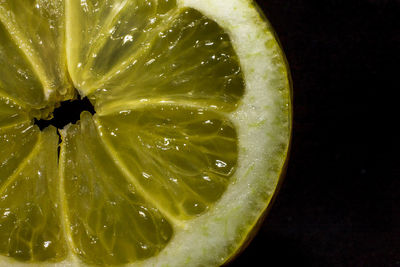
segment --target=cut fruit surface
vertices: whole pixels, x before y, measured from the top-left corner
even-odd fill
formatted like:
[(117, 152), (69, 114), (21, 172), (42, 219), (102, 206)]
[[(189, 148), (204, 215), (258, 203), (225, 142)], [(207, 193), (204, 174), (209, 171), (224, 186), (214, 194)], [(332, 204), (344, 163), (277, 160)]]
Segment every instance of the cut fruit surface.
[[(194, 9), (187, 8), (179, 9), (170, 1), (143, 1), (148, 4), (134, 8), (135, 12), (129, 12), (136, 4), (127, 1), (131, 4), (123, 8), (124, 12), (113, 19), (124, 19), (122, 26), (118, 23), (111, 24), (111, 34), (106, 35), (107, 38), (99, 38), (97, 32), (93, 33), (97, 37), (96, 46), (92, 46), (80, 40), (87, 38), (85, 28), (74, 24), (68, 27), (71, 38), (69, 67), (71, 73), (74, 73), (74, 80), (83, 81), (77, 83), (76, 87), (84, 94), (90, 94), (96, 105), (97, 111), (101, 113), (109, 109), (119, 109), (130, 102), (127, 100), (142, 101), (162, 97), (162, 100), (185, 101), (201, 101), (203, 107), (207, 106), (234, 109), (244, 92), (244, 83), (237, 56), (233, 48), (228, 34), (216, 23)], [(92, 47), (98, 47), (99, 52), (89, 52), (78, 59), (74, 58), (76, 44), (83, 44)], [(150, 9), (143, 19), (143, 9)], [(85, 64), (85, 60), (90, 61)]]
[(218, 200), (225, 190), (235, 169), (237, 161), (237, 142), (236, 133), (233, 125), (221, 115), (198, 108), (198, 109), (168, 105), (155, 106), (151, 105), (150, 107), (126, 111), (112, 115), (96, 117), (95, 121), (103, 140), (104, 144), (120, 167), (128, 172), (131, 178), (165, 213), (174, 218), (184, 219), (202, 213), (214, 202)]
[[(114, 0), (40, 0), (18, 1), (5, 0), (0, 2), (0, 70), (3, 74), (0, 82), (0, 265), (79, 266), (91, 265), (166, 266), (218, 266), (233, 257), (245, 243), (273, 197), (286, 161), (291, 129), (291, 105), (289, 75), (284, 57), (272, 30), (250, 0)], [(33, 119), (48, 119), (61, 101), (74, 99), (77, 93), (90, 99), (96, 114), (82, 113), (79, 121), (58, 130), (51, 126), (40, 131)]]

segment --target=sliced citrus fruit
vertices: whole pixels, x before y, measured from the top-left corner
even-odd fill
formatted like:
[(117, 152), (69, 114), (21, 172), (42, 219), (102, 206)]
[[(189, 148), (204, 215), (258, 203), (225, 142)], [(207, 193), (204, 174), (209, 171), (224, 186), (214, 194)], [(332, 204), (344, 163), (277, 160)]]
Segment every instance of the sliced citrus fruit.
[[(113, 0), (4, 1), (0, 1), (0, 71), (5, 74), (0, 80), (0, 223), (0, 264), (52, 266), (116, 265), (141, 266), (217, 266), (231, 259), (249, 239), (257, 223), (265, 212), (275, 192), (286, 161), (291, 129), (291, 104), (289, 74), (283, 54), (269, 25), (253, 2), (246, 0)], [(83, 112), (78, 122), (59, 129), (60, 138), (52, 126), (40, 130), (34, 123), (35, 119), (49, 119), (60, 101), (73, 99), (78, 95), (89, 98), (96, 113)]]

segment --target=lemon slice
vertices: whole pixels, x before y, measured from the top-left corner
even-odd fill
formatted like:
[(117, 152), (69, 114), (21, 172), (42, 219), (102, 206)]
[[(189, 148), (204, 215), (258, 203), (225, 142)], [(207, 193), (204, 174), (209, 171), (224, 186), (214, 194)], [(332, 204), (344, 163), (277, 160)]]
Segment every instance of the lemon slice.
[[(251, 1), (245, 0), (114, 0), (5, 1), (0, 2), (0, 71), (5, 74), (0, 80), (0, 216), (0, 265), (62, 266), (109, 265), (144, 266), (218, 266), (233, 258), (251, 236), (274, 195), (286, 161), (291, 129), (291, 103), (289, 74), (283, 54), (269, 24)], [(48, 119), (63, 100), (75, 99), (77, 94), (90, 98), (96, 113), (83, 112), (78, 122), (57, 130), (51, 126), (41, 131), (34, 123), (34, 119)]]

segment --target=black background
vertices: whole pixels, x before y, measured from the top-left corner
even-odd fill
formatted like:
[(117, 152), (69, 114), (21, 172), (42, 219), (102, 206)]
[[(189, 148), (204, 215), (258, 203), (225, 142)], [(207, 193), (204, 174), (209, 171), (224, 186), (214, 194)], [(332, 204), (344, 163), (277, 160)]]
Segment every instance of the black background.
[(259, 4), (275, 29), (288, 59), (293, 77), (294, 103), (293, 143), (286, 178), (271, 210), (258, 234), (246, 250), (230, 266), (400, 266), (399, 168), (398, 133), (395, 127), (398, 122), (399, 58), (400, 40), (400, 1), (370, 0), (357, 1), (353, 0), (338, 1), (328, 0), (257, 0)]

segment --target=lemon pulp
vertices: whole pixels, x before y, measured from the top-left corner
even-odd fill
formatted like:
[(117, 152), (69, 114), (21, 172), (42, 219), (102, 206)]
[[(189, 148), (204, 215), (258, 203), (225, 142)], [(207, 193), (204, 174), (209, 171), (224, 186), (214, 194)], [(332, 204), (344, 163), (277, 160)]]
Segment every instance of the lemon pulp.
[[(258, 79), (269, 83), (278, 93), (260, 108), (259, 102), (247, 90), (255, 86), (251, 84), (253, 72), (247, 65), (247, 77), (241, 64), (251, 62), (237, 52), (239, 44), (232, 41), (232, 26), (223, 27), (202, 13), (204, 8), (199, 2), (166, 0), (116, 1), (79, 0), (57, 1), (40, 0), (32, 1), (17, 0), (0, 2), (0, 71), (6, 75), (0, 81), (0, 252), (0, 262), (24, 262), (68, 265), (75, 264), (115, 265), (129, 263), (151, 265), (219, 264), (237, 250), (271, 197), (286, 154), (290, 125), (288, 80), (284, 61), (275, 40), (265, 26), (259, 28), (268, 33), (265, 46), (272, 54), (270, 77)], [(60, 101), (76, 98), (75, 89), (93, 103), (97, 114), (82, 113), (80, 121), (61, 130), (60, 155), (56, 154), (59, 139), (53, 126), (41, 131), (33, 123), (33, 118), (47, 118)], [(187, 238), (198, 231), (203, 240), (208, 236), (210, 242), (198, 242), (205, 251), (225, 240), (225, 245), (207, 258), (201, 258), (202, 252), (189, 256), (180, 251), (179, 261), (170, 257), (170, 250), (177, 246), (176, 252), (195, 244)], [(245, 157), (253, 149), (250, 138), (258, 138), (262, 154), (270, 157), (265, 162), (258, 158)], [(242, 184), (241, 179), (250, 175), (259, 176), (263, 172), (274, 177), (269, 181)], [(214, 242), (209, 229), (225, 229), (226, 233)], [(246, 218), (237, 219), (245, 202), (256, 210), (247, 212)], [(255, 10), (247, 1), (240, 0), (233, 2), (250, 10)], [(237, 191), (243, 190), (243, 199), (229, 196)], [(250, 123), (246, 131), (241, 128), (240, 121)], [(267, 141), (274, 149), (266, 155)], [(234, 217), (231, 225), (225, 225), (230, 216)], [(270, 129), (262, 137), (263, 126)], [(231, 230), (236, 234), (232, 237), (226, 236)], [(254, 112), (263, 114), (256, 118)]]

